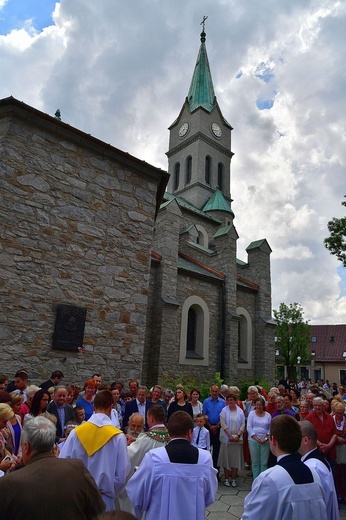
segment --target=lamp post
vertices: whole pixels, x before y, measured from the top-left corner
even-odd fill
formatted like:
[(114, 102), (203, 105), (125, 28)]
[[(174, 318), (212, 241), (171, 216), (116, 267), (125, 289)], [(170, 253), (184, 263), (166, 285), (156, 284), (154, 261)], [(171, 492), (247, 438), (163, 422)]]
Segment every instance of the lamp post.
[(297, 356), (297, 380), (298, 378), (300, 381), (301, 377), (300, 378), (298, 377), (299, 375), (299, 368), (301, 361), (301, 356)]

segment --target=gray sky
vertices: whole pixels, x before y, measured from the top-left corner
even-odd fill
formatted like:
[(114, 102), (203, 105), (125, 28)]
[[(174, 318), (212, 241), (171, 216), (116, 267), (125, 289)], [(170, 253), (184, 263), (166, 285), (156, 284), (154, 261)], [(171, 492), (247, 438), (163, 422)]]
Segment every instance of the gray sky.
[(266, 238), (273, 249), (272, 259), (273, 308), (278, 308), (280, 302), (302, 304), (307, 318), (314, 324), (346, 323), (346, 275), (340, 264), (323, 246), (328, 219), (346, 214), (341, 202), (346, 191), (345, 180), (346, 138), (345, 120), (346, 108), (346, 2), (333, 0), (201, 0), (197, 2), (178, 0), (64, 0), (55, 3), (48, 0), (0, 0), (0, 98), (11, 96), (52, 115), (60, 108), (63, 121), (163, 169), (167, 169), (168, 127), (177, 117), (188, 91), (199, 47), (202, 16), (206, 15), (207, 48), (216, 95), (224, 116), (233, 126), (231, 190), (236, 227), (239, 234), (238, 257), (246, 261), (246, 248), (251, 241)]

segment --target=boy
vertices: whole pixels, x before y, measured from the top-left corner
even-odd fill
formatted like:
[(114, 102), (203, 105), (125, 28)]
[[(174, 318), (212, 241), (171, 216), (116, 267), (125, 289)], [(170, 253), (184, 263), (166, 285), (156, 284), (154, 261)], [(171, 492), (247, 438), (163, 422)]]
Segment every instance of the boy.
[(210, 451), (210, 437), (209, 430), (205, 426), (205, 415), (201, 413), (196, 415), (196, 425), (193, 431), (193, 439), (191, 443), (195, 447)]

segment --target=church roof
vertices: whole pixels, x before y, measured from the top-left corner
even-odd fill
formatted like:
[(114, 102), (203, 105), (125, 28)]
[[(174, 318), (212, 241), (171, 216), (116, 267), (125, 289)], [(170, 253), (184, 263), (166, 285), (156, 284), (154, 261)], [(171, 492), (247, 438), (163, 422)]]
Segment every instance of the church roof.
[(203, 29), (201, 36), (201, 43), (194, 71), (187, 99), (188, 104), (191, 112), (200, 107), (202, 107), (210, 113), (216, 104), (216, 99), (209, 65), (205, 42), (206, 38), (206, 34)]
[(234, 214), (230, 206), (227, 202), (221, 191), (217, 188), (216, 190), (209, 200), (205, 205), (203, 208), (204, 213), (205, 212), (212, 211), (224, 211), (229, 213)]
[(211, 220), (215, 223), (217, 224), (221, 224), (221, 221), (205, 212), (204, 210), (199, 209), (191, 203), (184, 199), (180, 197), (170, 193), (166, 191), (163, 198), (163, 205), (161, 205), (161, 207), (169, 200), (175, 199), (180, 207), (184, 208), (205, 218)]

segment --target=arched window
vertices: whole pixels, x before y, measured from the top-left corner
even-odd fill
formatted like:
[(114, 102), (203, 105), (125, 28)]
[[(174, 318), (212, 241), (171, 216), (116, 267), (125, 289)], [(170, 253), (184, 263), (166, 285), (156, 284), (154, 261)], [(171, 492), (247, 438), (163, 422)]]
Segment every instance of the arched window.
[(205, 181), (207, 184), (211, 184), (211, 158), (210, 156), (206, 156), (205, 161)]
[(189, 308), (188, 315), (187, 337), (187, 341), (186, 348), (187, 355), (195, 354), (197, 350), (197, 345), (196, 341), (197, 333), (197, 311), (193, 306)]
[(188, 184), (191, 182), (192, 170), (192, 157), (190, 156), (188, 156), (186, 160), (186, 184)]
[(179, 184), (180, 170), (180, 164), (179, 162), (175, 164), (174, 171), (174, 188), (172, 189), (176, 190), (179, 188)]
[(238, 364), (246, 364), (246, 368), (251, 368), (252, 362), (252, 322), (251, 317), (247, 310), (241, 307), (236, 309), (237, 313), (240, 317), (238, 324)]
[(179, 364), (208, 366), (209, 361), (209, 335), (210, 319), (209, 310), (204, 300), (197, 296), (190, 296), (185, 301), (182, 308), (181, 325)]
[(208, 235), (205, 229), (201, 225), (197, 224), (195, 226), (198, 232), (197, 243), (202, 246), (207, 247), (208, 247), (209, 243)]
[(218, 182), (218, 186), (221, 191), (223, 190), (223, 181), (224, 171), (224, 167), (222, 163), (218, 163), (218, 174), (217, 178)]

